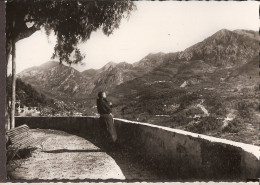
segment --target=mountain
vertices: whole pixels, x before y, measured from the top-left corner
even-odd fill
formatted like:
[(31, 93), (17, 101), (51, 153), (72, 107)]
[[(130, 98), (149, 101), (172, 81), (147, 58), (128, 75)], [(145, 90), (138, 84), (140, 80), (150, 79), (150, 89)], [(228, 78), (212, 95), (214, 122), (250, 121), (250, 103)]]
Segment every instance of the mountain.
[(118, 63), (110, 62), (108, 63), (100, 69), (94, 71), (93, 69), (91, 70), (92, 71), (88, 70), (81, 72), (85, 75), (90, 72), (94, 74), (92, 78), (90, 80), (93, 88), (92, 89), (91, 96), (96, 96), (97, 92), (103, 90), (109, 91), (114, 88), (118, 85), (136, 78), (141, 76), (149, 72), (153, 69), (158, 66), (164, 61), (163, 58), (164, 55), (162, 53), (158, 53), (156, 54), (150, 54), (145, 57), (139, 62), (132, 64), (131, 64), (124, 62)]
[(183, 61), (187, 61), (198, 60), (203, 59), (205, 62), (210, 63), (216, 66), (225, 67), (231, 67), (235, 65), (239, 65), (247, 62), (248, 59), (254, 57), (258, 51), (258, 46), (259, 36), (257, 32), (242, 30), (229, 31), (229, 30), (224, 29), (219, 31), (210, 37), (201, 42), (190, 47), (179, 54), (179, 59)]
[[(118, 63), (110, 62), (108, 63), (100, 69), (96, 70), (94, 69), (90, 69), (80, 72), (71, 67), (60, 64), (54, 61), (50, 61), (39, 66), (29, 68), (19, 73), (18, 77), (30, 84), (36, 89), (41, 92), (47, 96), (66, 101), (74, 102), (74, 101), (78, 102), (88, 97), (92, 97), (96, 96), (97, 92), (103, 90), (107, 90), (109, 91), (118, 85), (127, 81), (131, 80), (144, 74), (148, 72), (158, 65), (163, 61), (161, 57), (160, 61), (159, 59), (162, 55), (161, 53), (157, 54), (151, 54), (142, 59), (140, 62), (134, 65), (124, 62)], [(148, 68), (146, 63), (151, 63), (150, 67)]]
[[(38, 115), (39, 114), (34, 111), (36, 110), (31, 110), (32, 107), (37, 107), (37, 110), (40, 110), (40, 115), (44, 116), (65, 115), (69, 115), (72, 109), (72, 108), (67, 106), (64, 102), (49, 98), (35, 90), (31, 85), (24, 82), (19, 78), (17, 78), (16, 83), (16, 101), (21, 103), (20, 104), (20, 110), (21, 112), (16, 111), (16, 115), (28, 116), (32, 116), (34, 114)], [(7, 79), (7, 97), (10, 101), (11, 97), (11, 77), (10, 75)], [(26, 107), (28, 108), (26, 109), (22, 109)]]
[(134, 63), (133, 66), (134, 66), (136, 70), (143, 71), (143, 75), (144, 74), (152, 70), (156, 67), (160, 65), (165, 61), (164, 58), (167, 55), (161, 52), (158, 53), (153, 54), (149, 54), (138, 62)]
[(154, 124), (187, 130), (244, 142), (260, 144), (260, 140), (255, 139), (255, 135), (259, 135), (258, 124), (260, 120), (260, 116), (258, 112), (258, 106), (260, 102), (258, 89), (259, 77), (259, 37), (257, 32), (242, 30), (228, 31), (230, 30), (220, 30), (220, 31), (201, 42), (192, 46), (181, 52), (162, 55), (163, 61), (156, 67), (149, 72), (139, 77), (121, 84), (114, 89), (110, 94), (110, 99), (115, 102), (115, 113), (117, 117), (122, 117), (127, 119), (148, 122)]
[(98, 71), (94, 69), (89, 69), (87, 70), (86, 70), (82, 72), (81, 71), (82, 76), (84, 76), (88, 79), (90, 79), (94, 77), (94, 76), (98, 74)]
[(53, 97), (57, 99), (65, 100), (72, 97), (78, 97), (90, 93), (88, 85), (87, 77), (83, 77), (80, 72), (79, 72), (73, 68), (57, 63), (59, 62), (50, 61), (40, 66), (27, 69), (17, 75), (25, 82), (30, 84), (36, 89), (40, 92), (50, 97)]
[(132, 71), (132, 66), (131, 64), (123, 63), (115, 64), (117, 63), (110, 62), (100, 69), (98, 70), (96, 70), (96, 74), (90, 80), (93, 85), (92, 92), (90, 93), (94, 96), (96, 96), (97, 92), (103, 90), (108, 90), (126, 81), (134, 78), (134, 75), (132, 78), (131, 74), (132, 76), (131, 69)]
[[(54, 100), (48, 98), (42, 94), (36, 91), (31, 85), (24, 83), (21, 79), (17, 78), (16, 83), (16, 97), (17, 101), (20, 101), (21, 106), (33, 107), (44, 106), (48, 106), (46, 105), (52, 102), (53, 104)], [(7, 79), (7, 95), (8, 99), (11, 99), (11, 77), (10, 75)]]
[(220, 83), (220, 80), (227, 77), (230, 71), (225, 68), (235, 68), (247, 63), (247, 61), (251, 60), (258, 55), (258, 43), (259, 37), (257, 32), (246, 30), (239, 30), (231, 31), (223, 29), (199, 43), (192, 46), (181, 52), (169, 53), (161, 53), (149, 54), (138, 62), (133, 64), (129, 64), (124, 62), (118, 64), (110, 62), (100, 69), (96, 70), (92, 69), (80, 72), (71, 67), (65, 66), (53, 61), (48, 62), (40, 66), (27, 69), (18, 74), (20, 78), (30, 84), (40, 92), (48, 96), (63, 100), (79, 101), (88, 97), (94, 97), (98, 91), (103, 90), (111, 91), (119, 85), (135, 79), (137, 81), (141, 79), (145, 83), (153, 83), (157, 81), (169, 81), (177, 86), (181, 86), (184, 82), (188, 85), (198, 83), (203, 81), (203, 84), (210, 83)]
[(18, 74), (20, 78), (30, 84), (42, 93), (55, 98), (75, 100), (76, 99), (84, 99), (89, 95), (94, 96), (99, 90), (106, 90), (110, 91), (119, 85), (135, 79), (138, 80), (140, 76), (145, 83), (153, 83), (156, 81), (170, 81), (175, 83), (173, 84), (179, 86), (184, 83), (191, 84), (198, 83), (202, 81), (205, 83), (220, 82), (220, 78), (225, 78), (228, 74), (229, 70), (224, 70), (227, 68), (235, 68), (248, 62), (258, 55), (258, 43), (259, 37), (257, 32), (246, 30), (239, 30), (231, 31), (223, 29), (199, 43), (192, 46), (181, 52), (169, 53), (168, 54), (162, 53), (149, 54), (138, 62), (133, 64), (129, 64), (124, 62), (118, 64), (110, 62), (100, 69), (96, 70), (92, 69), (80, 72), (71, 67), (65, 66), (56, 62), (50, 61), (40, 66), (27, 69)]
[(114, 113), (116, 117), (147, 122), (154, 124), (177, 128), (235, 140), (250, 143), (254, 142), (260, 144), (259, 140), (254, 140), (260, 119), (258, 112), (259, 99), (258, 86), (259, 37), (258, 32), (247, 30), (237, 30), (231, 31), (223, 29), (200, 42), (180, 52), (170, 53), (156, 53), (147, 55), (137, 63), (129, 64), (125, 62), (117, 63), (110, 62), (100, 69), (90, 69), (80, 73), (74, 69), (54, 62), (49, 62), (41, 66), (31, 68), (20, 73), (20, 77), (45, 95), (76, 104), (78, 110), (89, 115), (96, 114), (95, 98), (98, 91), (105, 90), (109, 92), (107, 97), (114, 103)]

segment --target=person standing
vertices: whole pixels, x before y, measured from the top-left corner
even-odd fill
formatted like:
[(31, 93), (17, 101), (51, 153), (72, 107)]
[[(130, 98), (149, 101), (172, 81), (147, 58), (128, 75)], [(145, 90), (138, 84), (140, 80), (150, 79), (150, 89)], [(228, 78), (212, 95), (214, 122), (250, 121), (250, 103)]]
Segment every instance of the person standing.
[(106, 97), (106, 93), (102, 91), (98, 93), (97, 106), (97, 110), (100, 115), (99, 122), (99, 123), (101, 127), (101, 137), (104, 136), (106, 137), (107, 136), (111, 138), (114, 143), (117, 139), (117, 135), (116, 131), (112, 114), (112, 103), (107, 101)]

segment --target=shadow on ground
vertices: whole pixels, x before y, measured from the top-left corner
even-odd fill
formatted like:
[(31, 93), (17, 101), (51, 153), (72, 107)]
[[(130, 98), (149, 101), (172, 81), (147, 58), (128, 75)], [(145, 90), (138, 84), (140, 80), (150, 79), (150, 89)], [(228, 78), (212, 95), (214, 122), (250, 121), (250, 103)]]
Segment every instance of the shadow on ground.
[(128, 180), (142, 180), (151, 181), (168, 180), (172, 178), (167, 177), (165, 173), (161, 171), (144, 158), (141, 153), (137, 153), (133, 150), (128, 148), (128, 147), (120, 145), (121, 144), (114, 143), (105, 137), (99, 137), (96, 135), (90, 135), (75, 133), (71, 133), (86, 139), (101, 149), (101, 151), (105, 151), (108, 155), (112, 157), (120, 168), (124, 175), (127, 181)]

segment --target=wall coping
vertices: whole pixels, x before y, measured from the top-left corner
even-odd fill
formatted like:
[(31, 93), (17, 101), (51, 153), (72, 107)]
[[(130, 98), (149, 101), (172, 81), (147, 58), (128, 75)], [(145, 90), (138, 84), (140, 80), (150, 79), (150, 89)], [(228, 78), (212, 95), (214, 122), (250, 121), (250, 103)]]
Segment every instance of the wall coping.
[[(238, 142), (233, 141), (229, 140), (201, 134), (191, 132), (178, 129), (171, 128), (163, 126), (160, 126), (142, 122), (131, 121), (129, 120), (117, 118), (114, 119), (120, 121), (127, 123), (135, 124), (139, 125), (143, 125), (155, 128), (157, 128), (171, 132), (172, 132), (193, 137), (207, 140), (211, 142), (221, 143), (230, 145), (241, 148), (242, 149), (252, 154), (259, 160), (260, 160), (260, 146), (249, 144)], [(61, 117), (68, 118), (100, 118), (96, 116), (56, 116), (53, 118), (63, 118)], [(38, 117), (22, 116), (17, 116), (15, 117), (21, 117), (36, 118)], [(45, 117), (52, 118), (49, 116), (39, 116), (39, 118), (41, 117)]]
[(211, 142), (222, 143), (238, 147), (254, 155), (259, 161), (260, 159), (260, 146), (249, 144), (238, 142), (233, 141), (225, 139), (205, 135), (182, 130), (178, 129), (169, 128), (169, 127), (160, 126), (142, 122), (131, 121), (123, 119), (115, 118), (115, 120), (123, 121), (124, 122), (136, 124), (143, 125), (147, 126), (161, 129), (185, 135), (191, 136), (195, 138), (201, 138), (207, 140), (208, 140)]

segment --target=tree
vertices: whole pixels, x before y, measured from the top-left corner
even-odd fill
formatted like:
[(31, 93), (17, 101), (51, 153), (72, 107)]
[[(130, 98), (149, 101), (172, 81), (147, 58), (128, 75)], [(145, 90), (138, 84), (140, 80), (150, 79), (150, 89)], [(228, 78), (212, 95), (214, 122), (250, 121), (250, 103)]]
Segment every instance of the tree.
[[(112, 34), (114, 29), (118, 28), (122, 18), (128, 18), (131, 11), (136, 8), (132, 1), (105, 1), (65, 0), (8, 0), (6, 4), (6, 65), (8, 65), (9, 56), (12, 54), (12, 82), (11, 115), (11, 128), (14, 127), (15, 93), (16, 68), (15, 53), (16, 53), (15, 44), (19, 40), (30, 37), (33, 33), (43, 28), (48, 36), (53, 31), (57, 38), (57, 42), (54, 49), (53, 57), (59, 58), (60, 63), (65, 62), (70, 64), (80, 62), (83, 58), (77, 47), (78, 43), (87, 41), (89, 39), (92, 32), (102, 28), (104, 34), (108, 35)], [(72, 53), (74, 53), (76, 59), (72, 61), (70, 59)]]

